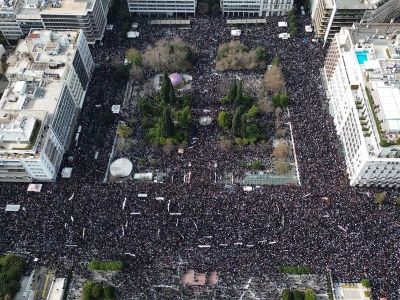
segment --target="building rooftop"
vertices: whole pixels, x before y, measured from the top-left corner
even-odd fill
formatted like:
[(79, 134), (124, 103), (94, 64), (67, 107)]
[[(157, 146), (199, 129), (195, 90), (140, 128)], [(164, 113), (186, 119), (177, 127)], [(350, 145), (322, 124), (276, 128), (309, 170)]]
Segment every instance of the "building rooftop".
[(328, 9), (333, 9), (335, 2), (338, 7), (338, 9), (373, 9), (375, 4), (380, 1), (378, 0), (363, 1), (357, 0), (324, 0), (325, 7)]
[(385, 24), (381, 23), (363, 23), (361, 24), (354, 24), (350, 34), (352, 38), (353, 44), (359, 43), (372, 42), (378, 42), (383, 39), (386, 44), (388, 42), (385, 40), (393, 40), (396, 33), (400, 33), (400, 23)]
[(5, 73), (9, 83), (0, 100), (0, 146), (4, 151), (19, 150), (30, 152), (37, 150), (40, 145), (40, 140), (45, 137), (45, 131), (42, 132), (43, 137), (33, 139), (34, 134), (37, 134), (37, 123), (44, 124), (50, 121), (55, 111), (66, 78), (70, 69), (70, 65), (75, 53), (74, 41), (79, 33), (75, 31), (31, 30), (26, 39), (20, 41), (13, 54), (8, 57), (7, 61), (8, 67)]
[(91, 1), (87, 0), (65, 0), (61, 1), (55, 1), (50, 3), (42, 2), (47, 5), (42, 4), (40, 14), (42, 15), (51, 14), (80, 15), (85, 15), (87, 11), (92, 7), (95, 0)]

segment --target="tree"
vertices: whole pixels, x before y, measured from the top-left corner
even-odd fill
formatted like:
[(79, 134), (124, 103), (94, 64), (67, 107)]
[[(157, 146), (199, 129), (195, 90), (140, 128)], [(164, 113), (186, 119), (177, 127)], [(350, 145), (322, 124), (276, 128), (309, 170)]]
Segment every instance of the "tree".
[(277, 56), (273, 58), (272, 63), (273, 66), (278, 66), (279, 67), (280, 62), (280, 58)]
[(290, 290), (286, 289), (282, 291), (282, 299), (285, 300), (292, 300), (293, 298), (293, 294)]
[(275, 107), (279, 107), (281, 108), (286, 107), (288, 106), (289, 96), (288, 98), (287, 94), (277, 94), (275, 95), (274, 95), (272, 100)]
[(231, 131), (234, 136), (240, 136), (241, 132), (241, 117), (243, 113), (243, 109), (242, 107), (238, 107), (235, 112), (233, 116), (232, 122)]
[(218, 114), (218, 118), (217, 118), (219, 126), (223, 128), (224, 129), (229, 129), (230, 125), (231, 126), (229, 117), (229, 113), (225, 111), (223, 111)]
[(387, 192), (386, 191), (376, 194), (375, 201), (375, 203), (380, 204), (384, 202), (386, 198)]
[(220, 140), (217, 144), (219, 148), (223, 151), (229, 151), (231, 147), (231, 141), (227, 139), (223, 136), (221, 136)]
[(290, 170), (290, 165), (285, 161), (275, 161), (274, 163), (274, 167), (277, 173), (280, 174), (285, 174), (289, 172)]
[(128, 79), (130, 74), (128, 66), (126, 66), (122, 64), (123, 65), (119, 65), (114, 73), (114, 80), (117, 84), (118, 83), (122, 82)]
[(278, 159), (286, 159), (288, 155), (289, 151), (289, 146), (285, 140), (281, 139), (280, 139), (277, 145), (274, 149), (271, 155), (271, 157)]
[(298, 290), (294, 290), (293, 292), (293, 296), (294, 300), (304, 300), (305, 294), (304, 296), (304, 292)]
[(15, 295), (21, 289), (20, 279), (22, 275), (22, 272), (25, 266), (25, 260), (11, 253), (0, 258), (0, 299), (10, 298), (11, 300)]
[(133, 65), (132, 65), (129, 72), (130, 72), (131, 79), (134, 81), (139, 81), (139, 82), (143, 80), (144, 78), (143, 68), (139, 66)]
[(166, 103), (170, 103), (170, 93), (171, 85), (172, 87), (171, 81), (166, 71), (163, 72), (163, 78), (160, 93), (161, 101), (163, 101)]
[(259, 114), (260, 110), (258, 106), (257, 105), (253, 105), (248, 111), (247, 113), (247, 117), (250, 118), (251, 118)]
[(240, 134), (242, 138), (246, 138), (246, 132), (247, 120), (247, 116), (246, 114), (242, 114), (240, 118), (241, 127), (240, 132)]
[(275, 94), (280, 92), (284, 90), (285, 83), (283, 74), (281, 70), (278, 66), (273, 66), (265, 73), (264, 78), (264, 82), (267, 89), (268, 90)]
[(127, 137), (132, 134), (132, 129), (129, 127), (124, 123), (120, 123), (117, 127), (117, 133), (119, 136), (124, 138)]
[(221, 71), (230, 70), (242, 70), (265, 69), (266, 67), (266, 62), (267, 54), (264, 48), (259, 47), (255, 49), (250, 50), (243, 44), (238, 41), (231, 41), (231, 42), (223, 44), (219, 46), (218, 52), (216, 60), (216, 69)]
[[(237, 105), (240, 105), (242, 101), (243, 96), (242, 89), (242, 80), (239, 80), (239, 83), (237, 84), (236, 93), (235, 97), (233, 102)], [(236, 80), (235, 81), (236, 83)]]
[(179, 38), (175, 38), (172, 42), (165, 40), (159, 40), (154, 47), (149, 46), (143, 54), (142, 56), (143, 60), (143, 65), (153, 70), (158, 72), (162, 70), (173, 71), (182, 70), (182, 71), (191, 69), (192, 65), (196, 62), (197, 58), (197, 50), (194, 48), (186, 44), (183, 40)]
[(251, 166), (252, 169), (255, 170), (259, 170), (261, 169), (261, 165), (260, 161), (254, 161)]
[(234, 79), (229, 89), (227, 96), (227, 102), (229, 103), (233, 103), (235, 100), (237, 93), (237, 84), (236, 79)]
[(316, 295), (314, 291), (315, 290), (309, 289), (311, 288), (306, 288), (304, 292), (304, 300), (316, 300)]
[(142, 57), (140, 53), (137, 49), (133, 48), (132, 48), (128, 50), (126, 54), (126, 57), (128, 61), (129, 62), (136, 66), (142, 66)]
[(104, 288), (104, 295), (107, 299), (111, 299), (115, 297), (115, 287), (111, 285), (106, 285)]
[(82, 289), (82, 300), (90, 300), (92, 295), (92, 290), (95, 285), (95, 283), (91, 281), (87, 281), (84, 285)]
[(180, 126), (185, 129), (189, 128), (192, 118), (192, 117), (189, 106), (187, 106), (182, 110), (177, 112), (176, 114), (177, 120)]
[(171, 116), (171, 112), (169, 108), (170, 107), (165, 106), (163, 109), (161, 118), (160, 123), (160, 132), (161, 136), (166, 138), (171, 137), (174, 135), (175, 130), (174, 129), (174, 125)]
[(370, 288), (371, 286), (370, 280), (365, 278), (361, 280), (361, 282), (362, 286), (366, 288)]
[(103, 295), (103, 288), (101, 284), (97, 284), (93, 286), (91, 293), (92, 296), (97, 299), (98, 298), (102, 297)]
[(400, 206), (400, 196), (396, 198), (396, 203), (399, 207)]

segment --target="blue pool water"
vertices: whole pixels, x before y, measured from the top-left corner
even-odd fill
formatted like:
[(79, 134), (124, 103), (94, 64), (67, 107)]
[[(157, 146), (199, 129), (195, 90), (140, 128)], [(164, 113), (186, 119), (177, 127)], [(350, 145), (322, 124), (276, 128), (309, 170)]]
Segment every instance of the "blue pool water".
[(368, 50), (363, 50), (365, 51), (356, 51), (356, 54), (358, 62), (361, 65), (363, 65), (365, 61), (368, 61), (368, 57), (366, 56), (370, 53), (369, 52)]

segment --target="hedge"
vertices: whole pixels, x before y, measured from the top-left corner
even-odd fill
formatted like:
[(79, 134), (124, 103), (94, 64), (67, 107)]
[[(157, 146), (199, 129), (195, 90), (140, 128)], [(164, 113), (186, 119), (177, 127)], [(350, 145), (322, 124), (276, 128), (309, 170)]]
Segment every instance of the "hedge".
[(105, 270), (116, 271), (121, 270), (123, 266), (123, 262), (121, 261), (108, 261), (92, 260), (89, 264), (89, 266), (88, 266), (90, 270)]
[(282, 266), (278, 266), (278, 269), (279, 273), (290, 274), (298, 274), (296, 275), (305, 274), (310, 274), (311, 270), (310, 267), (292, 266), (285, 266), (287, 267)]

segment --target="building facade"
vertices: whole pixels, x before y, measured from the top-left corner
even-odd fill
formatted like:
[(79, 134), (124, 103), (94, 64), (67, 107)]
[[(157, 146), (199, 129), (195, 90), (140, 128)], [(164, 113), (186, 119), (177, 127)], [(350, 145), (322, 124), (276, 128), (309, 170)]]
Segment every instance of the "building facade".
[(107, 16), (110, 0), (79, 1), (67, 0), (61, 2), (57, 1), (51, 1), (27, 0), (25, 1), (19, 0), (17, 1), (5, 1), (0, 8), (0, 29), (4, 37), (9, 41), (16, 41), (20, 38), (26, 36), (32, 28), (38, 29), (42, 28), (47, 29), (82, 29), (86, 37), (88, 43), (92, 44), (103, 38), (104, 33), (107, 21)]
[(260, 17), (267, 16), (280, 16), (285, 15), (292, 9), (294, 0), (244, 0), (240, 1), (232, 0), (220, 0), (220, 7), (223, 14), (227, 16), (237, 16), (241, 17), (252, 16), (256, 16)]
[(0, 181), (55, 181), (63, 155), (68, 148), (73, 138), (78, 115), (83, 103), (94, 68), (94, 63), (85, 37), (82, 30), (71, 31), (31, 30), (26, 39), (20, 41), (14, 54), (9, 57), (7, 62), (9, 66), (5, 74), (10, 82), (0, 101)]
[(319, 38), (323, 38), (325, 41), (330, 40), (334, 37), (335, 33), (339, 32), (342, 27), (351, 27), (353, 23), (360, 22), (366, 12), (371, 11), (377, 6), (373, 5), (379, 0), (366, 1), (352, 0), (314, 0), (312, 7), (312, 17), (316, 34)]
[(144, 15), (151, 15), (172, 16), (185, 15), (183, 16), (191, 15), (195, 15), (196, 11), (197, 4), (197, 0), (176, 0), (172, 1), (166, 0), (128, 0), (128, 4), (129, 12), (133, 14)]
[(335, 36), (328, 51), (324, 67), (331, 107), (334, 113), (334, 121), (337, 133), (342, 144), (349, 178), (351, 185), (400, 186), (400, 104), (400, 52), (400, 36), (393, 33), (400, 29), (394, 27), (389, 24), (369, 25), (350, 28), (343, 28)]

